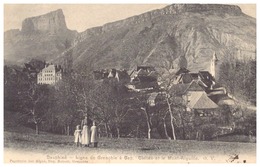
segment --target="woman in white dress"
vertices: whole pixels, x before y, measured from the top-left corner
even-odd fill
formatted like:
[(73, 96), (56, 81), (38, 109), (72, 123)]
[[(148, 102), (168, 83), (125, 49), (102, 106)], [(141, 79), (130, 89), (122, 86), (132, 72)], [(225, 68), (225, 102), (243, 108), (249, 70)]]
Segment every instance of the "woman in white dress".
[(82, 136), (81, 140), (82, 146), (89, 147), (90, 141), (90, 131), (88, 126), (86, 125), (84, 125), (82, 131)]
[(93, 125), (90, 130), (91, 134), (91, 141), (90, 142), (95, 146), (93, 147), (97, 147), (98, 143), (98, 139), (97, 134), (98, 134), (97, 129), (97, 125), (96, 127), (95, 121), (93, 121)]

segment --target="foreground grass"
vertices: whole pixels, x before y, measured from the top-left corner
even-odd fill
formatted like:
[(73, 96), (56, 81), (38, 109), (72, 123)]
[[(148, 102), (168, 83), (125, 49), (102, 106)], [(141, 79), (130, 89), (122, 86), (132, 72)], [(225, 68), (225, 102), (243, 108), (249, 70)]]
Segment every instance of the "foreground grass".
[[(73, 136), (67, 136), (48, 134), (43, 134), (37, 135), (30, 133), (11, 132), (5, 131), (4, 134), (4, 144), (5, 162), (11, 162), (54, 163), (83, 163), (106, 162), (125, 162), (129, 163), (142, 162), (162, 162), (195, 163), (203, 162), (208, 163), (225, 163), (230, 162), (251, 163), (255, 163), (256, 159), (256, 143), (221, 142), (197, 141), (182, 141), (184, 140), (171, 141), (162, 139), (160, 140), (154, 140), (126, 138), (117, 139), (105, 138), (99, 138), (99, 148), (91, 148), (75, 147), (73, 140)], [(237, 156), (239, 157), (232, 159)]]

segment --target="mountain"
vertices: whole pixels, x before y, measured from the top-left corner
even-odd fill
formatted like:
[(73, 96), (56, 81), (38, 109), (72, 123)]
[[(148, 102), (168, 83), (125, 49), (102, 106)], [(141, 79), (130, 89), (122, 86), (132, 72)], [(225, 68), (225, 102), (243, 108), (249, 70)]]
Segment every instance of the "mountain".
[(75, 40), (73, 50), (74, 64), (75, 68), (80, 68), (89, 62), (96, 68), (126, 68), (131, 69), (137, 65), (152, 65), (156, 67), (167, 66), (167, 68), (173, 68), (178, 69), (181, 62), (185, 62), (191, 71), (204, 70), (209, 70), (211, 58), (215, 51), (220, 62), (235, 58), (242, 59), (246, 59), (255, 58), (256, 46), (256, 20), (242, 13), (238, 6), (228, 5), (182, 4), (174, 4), (161, 9), (155, 10), (136, 16), (115, 22), (106, 24), (102, 26), (89, 29), (79, 34)]
[[(94, 69), (109, 68), (121, 68), (132, 69), (138, 65), (152, 65), (156, 67), (164, 67), (177, 69), (181, 66), (186, 66), (192, 71), (205, 70), (209, 70), (211, 60), (213, 53), (216, 53), (219, 63), (234, 59), (240, 59), (247, 60), (252, 58), (256, 59), (256, 19), (244, 14), (238, 6), (231, 5), (195, 4), (173, 4), (161, 9), (155, 10), (125, 19), (88, 29), (84, 32), (78, 33), (68, 30), (61, 10), (55, 11), (45, 15), (32, 18), (25, 19), (21, 31), (17, 30), (12, 30), (5, 33), (5, 58), (15, 58), (16, 61), (35, 56), (58, 62), (62, 60), (64, 53), (72, 53), (74, 69), (79, 70), (83, 70), (85, 66), (92, 65)], [(68, 38), (73, 40), (71, 48), (62, 54), (58, 54), (64, 49), (63, 41)], [(57, 18), (58, 21), (52, 22), (52, 18)]]
[(8, 62), (22, 63), (27, 62), (33, 58), (35, 58), (43, 60), (47, 60), (51, 59), (57, 55), (65, 50), (65, 44), (67, 40), (67, 44), (72, 41), (78, 33), (76, 31), (72, 31), (67, 28), (64, 15), (61, 9), (39, 16), (27, 18), (22, 22), (22, 26), (21, 30), (18, 29), (6, 31), (4, 34), (4, 51), (5, 61)]

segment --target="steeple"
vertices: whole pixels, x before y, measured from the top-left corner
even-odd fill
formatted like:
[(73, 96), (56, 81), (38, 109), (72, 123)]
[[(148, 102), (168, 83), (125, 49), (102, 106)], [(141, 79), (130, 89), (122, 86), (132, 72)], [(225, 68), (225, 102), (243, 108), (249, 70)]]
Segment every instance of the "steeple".
[(216, 63), (218, 60), (216, 54), (216, 53), (214, 50), (213, 56), (211, 62), (210, 72), (213, 77), (215, 78), (216, 76)]

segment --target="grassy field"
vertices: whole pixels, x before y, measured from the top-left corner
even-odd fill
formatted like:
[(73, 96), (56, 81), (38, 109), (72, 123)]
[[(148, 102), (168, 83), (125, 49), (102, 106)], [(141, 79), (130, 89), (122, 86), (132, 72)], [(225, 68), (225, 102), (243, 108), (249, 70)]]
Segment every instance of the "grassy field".
[[(150, 139), (152, 140), (145, 139), (123, 138), (119, 139), (115, 138), (99, 138), (99, 148), (76, 147), (73, 142), (75, 137), (71, 136), (57, 135), (42, 132), (38, 135), (34, 134), (34, 130), (15, 123), (15, 122), (8, 118), (11, 115), (5, 115), (4, 128), (4, 162), (9, 163), (101, 163), (118, 163), (116, 162), (130, 163), (193, 163), (256, 163), (256, 143), (223, 142), (217, 141), (204, 141), (182, 140), (172, 141), (161, 139)], [(12, 119), (16, 116), (12, 115)]]
[[(35, 135), (31, 133), (24, 134), (17, 132), (10, 132), (4, 131), (4, 154), (5, 162), (42, 163), (83, 163), (106, 162), (125, 162), (129, 163), (154, 162), (159, 162), (198, 163), (202, 162), (209, 163), (229, 163), (233, 162), (248, 163), (255, 163), (256, 159), (256, 144), (254, 143), (217, 142), (199, 141), (186, 141), (176, 140), (178, 141), (160, 140), (134, 139), (126, 138), (118, 139), (100, 138), (98, 148), (94, 148), (76, 147), (73, 142), (73, 136), (67, 136), (48, 134)], [(237, 155), (238, 155), (238, 159), (231, 159)]]

